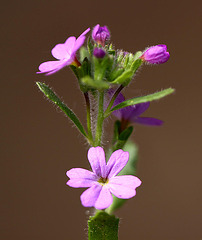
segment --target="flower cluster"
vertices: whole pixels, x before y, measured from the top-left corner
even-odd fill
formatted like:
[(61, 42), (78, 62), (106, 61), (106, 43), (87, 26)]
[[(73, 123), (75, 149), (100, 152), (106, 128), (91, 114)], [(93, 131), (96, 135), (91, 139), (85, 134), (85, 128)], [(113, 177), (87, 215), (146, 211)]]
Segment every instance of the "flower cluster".
[[(84, 207), (94, 207), (97, 209), (106, 209), (111, 205), (114, 199), (128, 199), (136, 196), (136, 188), (141, 185), (140, 179), (135, 176), (135, 160), (129, 154), (131, 150), (128, 140), (134, 130), (131, 124), (135, 123), (152, 126), (159, 126), (164, 123), (159, 119), (141, 116), (149, 107), (151, 101), (159, 99), (175, 91), (170, 88), (145, 96), (135, 97), (126, 101), (121, 92), (133, 79), (138, 69), (146, 63), (155, 64), (161, 64), (167, 62), (170, 56), (168, 51), (166, 45), (158, 45), (150, 47), (143, 51), (139, 51), (134, 54), (123, 50), (116, 50), (110, 42), (111, 35), (107, 26), (100, 26), (98, 23), (93, 29), (91, 34), (88, 39), (87, 46), (83, 46), (90, 28), (86, 30), (77, 38), (73, 36), (69, 37), (64, 43), (57, 44), (51, 52), (56, 61), (48, 61), (40, 64), (38, 74), (44, 73), (46, 75), (54, 74), (66, 66), (70, 66), (75, 75), (86, 102), (86, 110), (87, 116), (86, 127), (81, 123), (79, 119), (73, 111), (61, 101), (59, 97), (44, 83), (37, 82), (39, 89), (70, 118), (80, 132), (85, 138), (89, 144), (88, 159), (91, 165), (92, 171), (87, 170), (80, 168), (74, 168), (66, 172), (69, 179), (66, 185), (76, 188), (89, 188), (81, 194), (81, 202)], [(113, 153), (106, 163), (104, 148), (100, 147), (103, 145), (103, 126), (105, 119), (111, 114), (115, 115), (119, 120), (114, 122), (114, 130), (109, 149), (106, 151)], [(136, 145), (132, 143), (132, 150)]]

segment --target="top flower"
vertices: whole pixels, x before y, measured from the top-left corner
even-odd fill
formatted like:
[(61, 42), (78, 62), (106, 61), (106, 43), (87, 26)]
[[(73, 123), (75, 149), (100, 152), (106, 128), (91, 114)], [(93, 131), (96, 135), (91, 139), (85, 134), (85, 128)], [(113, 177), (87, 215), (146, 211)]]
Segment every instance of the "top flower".
[(76, 58), (76, 52), (83, 44), (85, 40), (86, 36), (85, 36), (90, 30), (90, 28), (89, 28), (86, 30), (76, 39), (76, 37), (72, 36), (67, 39), (64, 44), (58, 44), (51, 50), (52, 56), (59, 60), (57, 61), (50, 61), (40, 64), (39, 69), (41, 71), (36, 73), (46, 73), (46, 75), (50, 75), (58, 71), (64, 67), (72, 64), (77, 66), (81, 65), (80, 64)]
[(157, 45), (155, 46), (149, 47), (149, 48), (145, 50), (142, 56), (140, 57), (142, 60), (152, 64), (161, 64), (167, 62), (170, 56), (169, 52), (167, 52), (167, 46), (165, 45)]
[(105, 46), (105, 42), (109, 40), (110, 38), (110, 33), (107, 27), (106, 26), (100, 27), (100, 26), (98, 23), (94, 28), (92, 32), (92, 39), (96, 42), (102, 45), (103, 46)]
[(112, 153), (112, 154), (106, 165), (106, 163), (104, 150), (100, 147), (91, 147), (88, 152), (88, 159), (92, 168), (93, 172), (80, 168), (74, 168), (70, 170), (66, 173), (70, 180), (66, 183), (71, 187), (78, 188), (82, 187), (86, 188), (90, 188), (83, 192), (80, 198), (83, 206), (86, 207), (94, 207), (98, 209), (103, 209), (107, 208), (112, 204), (113, 200), (111, 193), (119, 198), (126, 199), (130, 198), (136, 195), (136, 188), (141, 185), (141, 181), (136, 176), (128, 175), (116, 176), (125, 166), (127, 164), (129, 157), (129, 153), (124, 151), (120, 149)]

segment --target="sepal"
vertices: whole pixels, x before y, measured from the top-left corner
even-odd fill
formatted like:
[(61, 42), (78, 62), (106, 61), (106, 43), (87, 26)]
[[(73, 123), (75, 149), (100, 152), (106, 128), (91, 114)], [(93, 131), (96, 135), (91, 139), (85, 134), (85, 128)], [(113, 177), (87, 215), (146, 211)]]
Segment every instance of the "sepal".
[(81, 81), (82, 85), (85, 86), (86, 89), (91, 90), (96, 90), (94, 89), (100, 90), (104, 90), (109, 88), (110, 86), (107, 82), (103, 81), (96, 81), (89, 76), (86, 76), (82, 78)]

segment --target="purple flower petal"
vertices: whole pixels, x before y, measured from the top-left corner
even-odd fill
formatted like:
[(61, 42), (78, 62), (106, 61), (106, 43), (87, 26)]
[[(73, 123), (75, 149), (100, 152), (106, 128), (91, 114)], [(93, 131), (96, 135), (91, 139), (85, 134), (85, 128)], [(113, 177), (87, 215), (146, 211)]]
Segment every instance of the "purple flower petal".
[(135, 189), (141, 185), (141, 181), (137, 177), (129, 175), (124, 175), (126, 176), (118, 176), (111, 178), (108, 184), (108, 186), (110, 190), (116, 197), (126, 199), (130, 198), (136, 195), (136, 193)]
[(113, 200), (112, 196), (107, 186), (103, 186), (101, 191), (100, 192), (99, 196), (96, 202), (95, 203), (94, 207), (97, 209), (105, 209), (107, 208), (112, 204)]
[(79, 38), (78, 38), (75, 43), (74, 50), (73, 52), (76, 52), (79, 48), (80, 50), (80, 48), (84, 43), (86, 38), (87, 37), (83, 36)]
[(66, 40), (64, 44), (65, 46), (68, 50), (69, 54), (71, 54), (71, 52), (74, 47), (76, 41), (76, 37), (72, 36), (70, 37)]
[(105, 154), (103, 148), (99, 147), (91, 147), (88, 152), (88, 159), (90, 163), (91, 167), (93, 171), (97, 176), (105, 178), (106, 176), (106, 165)]
[(115, 176), (116, 175), (124, 168), (127, 163), (129, 158), (129, 153), (124, 151), (120, 149), (114, 152), (113, 152), (107, 164), (107, 176), (110, 180), (110, 178)]
[(161, 126), (163, 123), (163, 121), (155, 118), (145, 117), (137, 117), (132, 120), (131, 121), (136, 123), (150, 126)]
[(78, 188), (84, 188), (93, 187), (91, 186), (95, 185), (95, 181), (87, 179), (84, 179), (77, 178), (73, 179), (70, 179), (66, 184), (71, 187)]
[(102, 186), (100, 184), (96, 184), (94, 185), (88, 189), (83, 192), (80, 197), (82, 205), (85, 207), (93, 207), (99, 196), (102, 189)]
[(77, 39), (75, 42), (74, 49), (73, 51), (75, 52), (83, 45), (86, 38), (86, 36), (85, 36), (90, 30), (90, 28), (89, 28), (83, 32)]
[(68, 52), (68, 48), (64, 45), (66, 44), (57, 44), (52, 50), (51, 52), (54, 58), (55, 57), (57, 59), (61, 60), (65, 59), (69, 59), (71, 56)]
[(86, 29), (78, 38), (79, 38), (87, 34), (90, 30), (90, 28)]
[(41, 71), (36, 73), (44, 73), (54, 71), (56, 71), (54, 70), (58, 71), (66, 65), (67, 65), (67, 62), (65, 61), (49, 61), (45, 62), (41, 64), (40, 63), (39, 70)]
[[(150, 102), (147, 102), (138, 104), (132, 106), (133, 109), (132, 110), (131, 116), (134, 117), (138, 116), (145, 112), (149, 107), (150, 106)], [(130, 119), (131, 121), (131, 118)]]
[(93, 186), (98, 179), (97, 175), (92, 172), (85, 169), (79, 168), (74, 168), (70, 170), (65, 174), (71, 179), (66, 183), (71, 187), (77, 188), (82, 187), (89, 187)]
[(95, 173), (92, 172), (88, 170), (80, 168), (74, 168), (66, 172), (66, 174), (70, 179), (77, 178), (87, 179), (96, 180), (94, 181), (98, 180), (98, 178)]
[(98, 23), (93, 29), (92, 34), (92, 38), (95, 39), (96, 37), (96, 33), (97, 35), (98, 30), (100, 27), (100, 25)]

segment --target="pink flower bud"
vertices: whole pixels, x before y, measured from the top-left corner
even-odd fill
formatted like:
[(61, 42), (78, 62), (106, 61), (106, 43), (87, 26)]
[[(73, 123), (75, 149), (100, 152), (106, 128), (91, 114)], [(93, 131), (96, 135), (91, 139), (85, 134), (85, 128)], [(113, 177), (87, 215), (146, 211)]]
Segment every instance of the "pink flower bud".
[(167, 46), (165, 45), (157, 45), (155, 46), (149, 47), (149, 48), (145, 50), (143, 54), (140, 58), (144, 61), (153, 64), (161, 64), (167, 62), (170, 56), (169, 52), (167, 52)]
[(95, 48), (93, 52), (93, 55), (97, 58), (103, 58), (106, 54), (104, 50), (100, 48)]
[(94, 28), (92, 32), (92, 39), (96, 42), (102, 45), (103, 46), (105, 46), (105, 42), (109, 40), (110, 38), (110, 33), (107, 27), (106, 26), (100, 27), (100, 26), (98, 23)]

